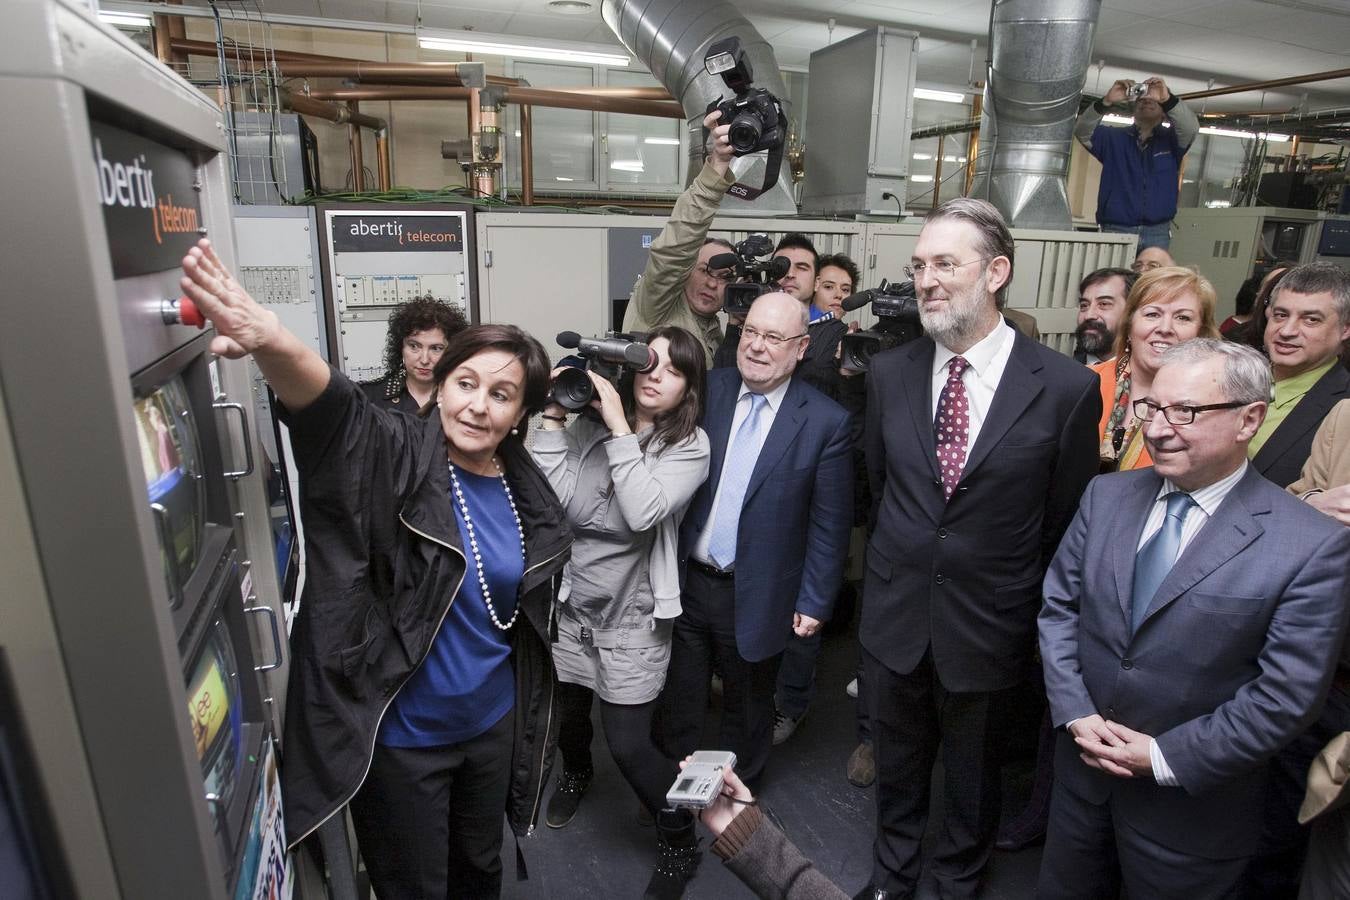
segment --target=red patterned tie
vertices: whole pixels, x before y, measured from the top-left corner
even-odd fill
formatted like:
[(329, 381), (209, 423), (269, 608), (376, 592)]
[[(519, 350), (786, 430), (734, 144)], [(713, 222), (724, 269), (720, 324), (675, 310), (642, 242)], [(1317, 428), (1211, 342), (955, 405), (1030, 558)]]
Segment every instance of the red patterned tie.
[(969, 403), (961, 375), (970, 364), (964, 357), (957, 356), (948, 362), (949, 374), (939, 399), (936, 421), (936, 455), (941, 475), (945, 499), (949, 501), (960, 479), (965, 462), (969, 429)]

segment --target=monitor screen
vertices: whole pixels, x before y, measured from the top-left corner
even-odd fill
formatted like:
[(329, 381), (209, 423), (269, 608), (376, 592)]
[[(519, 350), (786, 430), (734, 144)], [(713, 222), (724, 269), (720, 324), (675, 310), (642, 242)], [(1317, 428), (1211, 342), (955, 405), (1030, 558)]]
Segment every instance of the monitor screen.
[(136, 400), (134, 404), (138, 441), (149, 501), (156, 519), (167, 580), (176, 594), (184, 587), (199, 562), (206, 525), (206, 502), (199, 444), (186, 389), (181, 378), (175, 377), (147, 396)]
[(191, 666), (187, 681), (187, 707), (197, 754), (202, 767), (205, 791), (216, 798), (212, 804), (212, 812), (218, 823), (232, 800), (242, 759), (242, 701), (238, 674), (230, 639), (223, 622), (217, 621), (213, 627), (198, 656)]

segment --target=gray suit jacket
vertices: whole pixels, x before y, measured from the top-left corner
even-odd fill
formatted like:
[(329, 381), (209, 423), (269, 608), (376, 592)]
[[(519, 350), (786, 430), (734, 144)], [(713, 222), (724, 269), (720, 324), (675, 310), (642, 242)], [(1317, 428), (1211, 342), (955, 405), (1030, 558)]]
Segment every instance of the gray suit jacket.
[(1154, 737), (1181, 787), (1161, 787), (1151, 778), (1119, 779), (1084, 765), (1068, 732), (1058, 736), (1055, 777), (1080, 797), (1097, 805), (1108, 801), (1126, 823), (1152, 840), (1181, 852), (1218, 859), (1250, 855), (1260, 831), (1267, 759), (1306, 728), (1320, 711), (1338, 657), (1350, 610), (1350, 531), (1275, 487), (1251, 467), (1188, 546), (1160, 588), (1137, 632), (1130, 631), (1134, 557), (1149, 507), (1162, 483), (1152, 468), (1098, 477), (1091, 483), (1046, 576), (1039, 632), (1048, 697), (1055, 726), (1094, 713)]

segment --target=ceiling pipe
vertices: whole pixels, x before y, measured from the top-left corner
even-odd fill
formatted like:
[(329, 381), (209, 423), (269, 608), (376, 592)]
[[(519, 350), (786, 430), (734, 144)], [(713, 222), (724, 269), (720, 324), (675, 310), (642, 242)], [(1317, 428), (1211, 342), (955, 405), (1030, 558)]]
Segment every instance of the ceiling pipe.
[(1291, 86), (1345, 78), (1350, 78), (1350, 68), (1345, 68), (1278, 79), (1247, 83), (1189, 93), (1179, 95), (1186, 100), (1191, 100)]
[(380, 191), (389, 191), (392, 184), (392, 165), (387, 124), (384, 119), (360, 113), (355, 101), (342, 107), (322, 102), (311, 97), (282, 90), (280, 96), (282, 105), (297, 113), (327, 120), (336, 124), (345, 124), (349, 126), (349, 155), (353, 171), (353, 185), (361, 185), (364, 180), (361, 140), (358, 129), (364, 127), (373, 131), (375, 140), (377, 178)]
[[(791, 116), (785, 85), (772, 48), (730, 0), (602, 0), (601, 16), (620, 41), (680, 103), (688, 132), (690, 154), (686, 182), (692, 181), (703, 166), (704, 142), (702, 122), (711, 101), (733, 96), (720, 77), (707, 74), (703, 65), (707, 50), (715, 41), (736, 36), (753, 70), (755, 86), (766, 89), (783, 103), (785, 115)], [(723, 204), (721, 213), (743, 215), (796, 214), (790, 165), (781, 167), (777, 182), (751, 203), (734, 199)], [(763, 153), (734, 158), (732, 168), (739, 183), (757, 186), (763, 183), (766, 163)]]
[[(684, 118), (683, 108), (671, 101), (659, 101), (585, 94), (524, 87), (511, 87), (504, 93), (504, 102), (537, 106), (673, 118)], [(374, 86), (323, 88), (312, 88), (308, 95), (314, 99), (338, 101), (357, 100), (372, 101), (449, 100), (468, 100), (470, 88), (430, 85)]]
[(1066, 187), (1074, 125), (1079, 113), (1079, 99), (1088, 67), (1101, 0), (994, 0), (990, 18), (989, 55), (975, 175), (969, 195), (993, 202), (1012, 227), (1069, 230), (1073, 225)]

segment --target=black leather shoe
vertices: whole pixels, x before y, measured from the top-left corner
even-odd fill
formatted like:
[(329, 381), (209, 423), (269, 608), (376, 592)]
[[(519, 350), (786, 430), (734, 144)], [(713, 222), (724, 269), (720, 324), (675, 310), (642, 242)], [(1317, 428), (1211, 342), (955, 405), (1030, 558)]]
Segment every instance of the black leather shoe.
[(593, 777), (593, 769), (576, 772), (569, 772), (564, 768), (559, 774), (554, 792), (547, 806), (546, 823), (550, 828), (561, 828), (569, 824), (576, 814), (580, 803)]

